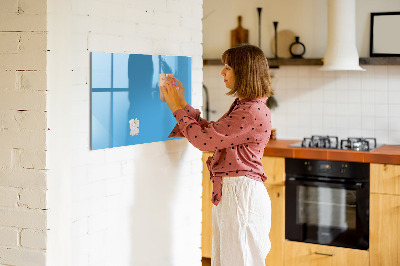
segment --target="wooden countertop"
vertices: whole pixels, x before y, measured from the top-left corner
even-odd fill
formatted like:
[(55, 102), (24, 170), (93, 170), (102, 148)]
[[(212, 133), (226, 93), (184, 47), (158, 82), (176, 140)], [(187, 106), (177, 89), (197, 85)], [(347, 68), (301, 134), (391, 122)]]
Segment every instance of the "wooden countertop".
[(310, 148), (290, 147), (289, 145), (302, 141), (300, 140), (270, 140), (264, 151), (264, 156), (271, 156), (291, 158), (311, 159), (322, 160), (347, 161), (356, 162), (374, 163), (395, 164), (400, 164), (400, 145), (384, 145), (378, 148), (368, 152), (362, 151), (340, 150)]

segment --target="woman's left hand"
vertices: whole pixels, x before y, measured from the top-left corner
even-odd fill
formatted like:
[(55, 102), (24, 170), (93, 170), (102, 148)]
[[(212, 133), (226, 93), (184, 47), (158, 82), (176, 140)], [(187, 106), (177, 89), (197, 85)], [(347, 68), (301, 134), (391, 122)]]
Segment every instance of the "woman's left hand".
[(180, 105), (180, 99), (178, 93), (179, 88), (175, 85), (171, 83), (173, 82), (169, 79), (167, 79), (164, 86), (162, 87), (160, 87), (164, 95), (165, 100), (167, 104), (173, 113), (177, 110), (179, 109), (183, 109), (185, 107)]

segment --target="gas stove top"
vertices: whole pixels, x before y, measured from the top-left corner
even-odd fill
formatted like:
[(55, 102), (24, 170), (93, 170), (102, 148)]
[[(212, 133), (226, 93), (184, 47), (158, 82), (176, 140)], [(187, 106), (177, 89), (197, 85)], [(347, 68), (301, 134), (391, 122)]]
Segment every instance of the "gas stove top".
[(314, 135), (311, 137), (305, 137), (302, 142), (297, 143), (289, 145), (293, 147), (312, 148), (336, 149), (345, 150), (366, 151), (370, 151), (382, 145), (377, 145), (376, 138), (349, 137), (350, 138), (339, 140), (338, 136), (322, 136)]

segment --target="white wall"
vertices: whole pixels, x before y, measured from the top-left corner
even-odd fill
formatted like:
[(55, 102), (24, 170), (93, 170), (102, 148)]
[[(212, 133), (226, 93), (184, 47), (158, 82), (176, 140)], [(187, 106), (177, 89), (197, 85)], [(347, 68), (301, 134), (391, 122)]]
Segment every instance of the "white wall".
[(192, 56), (192, 98), (194, 107), (200, 107), (202, 103), (201, 89), (202, 83), (202, 0), (106, 0), (102, 1), (84, 0), (48, 0), (48, 83), (48, 128), (48, 189), (49, 223), (47, 265), (66, 265), (201, 265), (201, 186), (202, 174), (201, 153), (188, 144), (186, 139), (93, 151), (89, 150), (90, 138), (90, 86), (89, 51), (100, 52), (159, 54)]
[(46, 205), (46, 116), (46, 1), (40, 0), (33, 5), (27, 1), (0, 1), (0, 265), (44, 265), (46, 258), (46, 220), (47, 216)]
[[(381, 144), (400, 144), (400, 66), (388, 66), (368, 65), (365, 72), (340, 71), (336, 72), (321, 72), (318, 66), (282, 66), (278, 69), (272, 69), (274, 91), (279, 107), (272, 111), (272, 124), (277, 130), (277, 137), (283, 139), (299, 139), (317, 134), (336, 135), (340, 138), (355, 137), (376, 137)], [(263, 6), (263, 28), (271, 28), (262, 33), (262, 48), (267, 56), (272, 56), (272, 51), (268, 45), (273, 37), (272, 21), (277, 20), (282, 27), (277, 29), (290, 29), (300, 36), (307, 48), (306, 57), (323, 57), (326, 44), (326, 23), (327, 1), (282, 1), (242, 2), (238, 1), (230, 2), (229, 6), (233, 6), (232, 11), (228, 10), (226, 1), (213, 1), (205, 0), (203, 25), (204, 39), (204, 58), (219, 58), (223, 51), (230, 47), (229, 31), (236, 27), (236, 16), (243, 15), (243, 27), (250, 29), (250, 43), (258, 45), (258, 17), (256, 7)], [(378, 2), (357, 0), (357, 47), (361, 57), (369, 57), (369, 12), (400, 11), (400, 1), (387, 0)], [(210, 120), (216, 120), (226, 111), (233, 99), (224, 95), (227, 92), (220, 74), (222, 66), (204, 66), (204, 83), (208, 88), (210, 95), (210, 109), (217, 112), (210, 115)]]
[[(203, 20), (204, 48), (204, 58), (220, 58), (222, 53), (230, 46), (230, 31), (237, 27), (237, 17), (242, 15), (242, 26), (249, 30), (249, 44), (258, 45), (258, 7), (262, 7), (261, 20), (261, 47), (267, 57), (273, 56), (274, 34), (274, 30), (273, 21), (279, 21), (277, 30), (286, 32), (280, 41), (291, 44), (283, 37), (290, 36), (287, 31), (291, 32), (295, 35), (300, 37), (300, 41), (304, 43), (306, 47), (306, 53), (304, 56), (308, 58), (320, 58), (324, 56), (327, 38), (327, 0), (283, 0), (279, 1), (269, 0), (255, 0), (251, 1), (231, 0), (204, 0), (204, 16)], [(384, 0), (380, 1), (372, 0), (356, 0), (356, 39), (357, 47), (360, 57), (369, 57), (370, 12), (377, 12), (400, 11), (400, 2), (397, 0)], [(277, 48), (279, 53), (281, 48)]]

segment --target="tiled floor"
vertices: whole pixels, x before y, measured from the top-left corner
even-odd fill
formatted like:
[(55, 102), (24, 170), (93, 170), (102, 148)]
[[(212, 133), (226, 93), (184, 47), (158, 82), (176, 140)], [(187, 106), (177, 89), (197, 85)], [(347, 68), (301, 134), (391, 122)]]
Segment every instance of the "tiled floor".
[(202, 266), (211, 266), (211, 259), (209, 258), (204, 258), (203, 256), (202, 261)]

